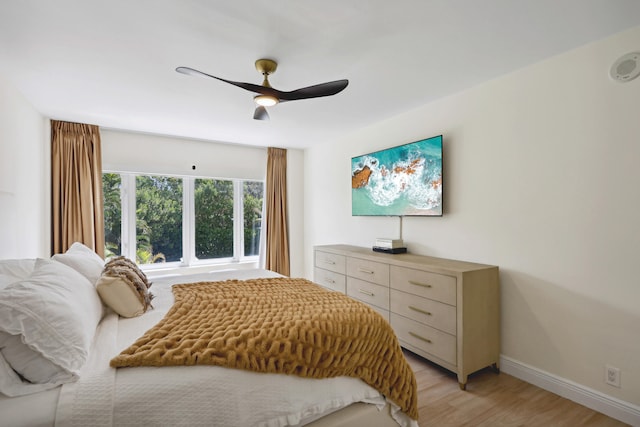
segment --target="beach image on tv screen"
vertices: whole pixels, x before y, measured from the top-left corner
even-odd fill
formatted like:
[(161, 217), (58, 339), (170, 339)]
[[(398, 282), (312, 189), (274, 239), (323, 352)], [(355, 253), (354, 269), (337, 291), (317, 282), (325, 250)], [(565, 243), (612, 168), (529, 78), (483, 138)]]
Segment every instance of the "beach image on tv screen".
[(352, 215), (421, 216), (442, 216), (442, 136), (430, 138), (364, 155), (352, 158), (351, 164), (352, 186)]

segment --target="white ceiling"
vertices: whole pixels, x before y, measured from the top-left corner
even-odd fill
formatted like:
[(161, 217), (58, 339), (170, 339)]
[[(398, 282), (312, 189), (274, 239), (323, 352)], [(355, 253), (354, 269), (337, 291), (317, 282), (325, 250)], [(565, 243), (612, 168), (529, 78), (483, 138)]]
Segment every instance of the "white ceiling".
[[(238, 0), (234, 1), (192, 0), (0, 0), (0, 76), (15, 86), (47, 118), (96, 124), (102, 127), (253, 145), (304, 148), (371, 124), (595, 40), (640, 25), (640, 0), (623, 0)], [(265, 57), (277, 60), (280, 68), (269, 80), (276, 89), (289, 90), (346, 77), (350, 86), (335, 96), (283, 103), (269, 109), (270, 122), (253, 120), (253, 93), (216, 80), (183, 75), (174, 71), (177, 66), (188, 66), (226, 79), (261, 84), (261, 77), (254, 67), (254, 60)]]

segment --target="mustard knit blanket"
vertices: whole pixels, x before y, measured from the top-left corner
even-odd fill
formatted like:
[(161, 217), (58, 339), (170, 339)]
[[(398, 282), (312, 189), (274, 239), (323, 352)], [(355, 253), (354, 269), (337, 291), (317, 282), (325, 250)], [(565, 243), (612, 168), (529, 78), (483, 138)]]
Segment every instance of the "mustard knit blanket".
[(111, 360), (111, 367), (202, 365), (216, 365), (268, 373), (281, 373), (313, 378), (347, 376), (360, 378), (395, 403), (413, 419), (418, 419), (416, 379), (401, 350), (395, 334), (388, 323), (373, 309), (338, 292), (330, 292), (304, 279), (290, 278), (239, 280), (173, 285), (175, 303), (163, 319), (128, 348)]

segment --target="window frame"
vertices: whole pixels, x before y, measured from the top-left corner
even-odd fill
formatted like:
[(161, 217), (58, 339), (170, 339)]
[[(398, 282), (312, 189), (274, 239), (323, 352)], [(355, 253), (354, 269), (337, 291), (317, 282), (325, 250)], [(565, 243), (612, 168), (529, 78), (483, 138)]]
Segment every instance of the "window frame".
[[(261, 182), (263, 186), (263, 213), (264, 211), (264, 199), (265, 181), (255, 179), (223, 178), (155, 173), (139, 173), (108, 170), (103, 170), (101, 174), (119, 174), (121, 184), (120, 191), (121, 213), (121, 255), (136, 261), (137, 238), (136, 223), (136, 176), (160, 176), (178, 178), (182, 179), (182, 261), (176, 261), (147, 264), (139, 264), (146, 270), (196, 267), (205, 266), (215, 266), (240, 263), (259, 262), (260, 254), (244, 256), (244, 182)], [(231, 181), (233, 185), (233, 253), (232, 257), (198, 259), (195, 254), (195, 179)]]

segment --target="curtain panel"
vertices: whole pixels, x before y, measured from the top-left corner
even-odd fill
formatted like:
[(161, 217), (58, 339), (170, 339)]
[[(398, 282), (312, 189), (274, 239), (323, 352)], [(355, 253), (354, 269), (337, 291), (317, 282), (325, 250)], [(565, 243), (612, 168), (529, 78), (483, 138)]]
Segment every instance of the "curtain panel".
[(290, 275), (289, 243), (288, 232), (287, 203), (287, 182), (286, 178), (287, 164), (287, 149), (268, 147), (266, 190), (265, 202), (266, 206), (266, 253), (265, 268), (286, 276)]
[(52, 218), (52, 254), (63, 253), (75, 242), (80, 242), (92, 249), (100, 256), (104, 258), (104, 228), (102, 182), (101, 144), (98, 126), (51, 120)]

